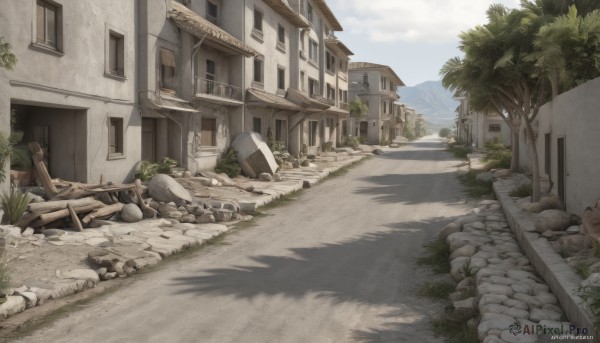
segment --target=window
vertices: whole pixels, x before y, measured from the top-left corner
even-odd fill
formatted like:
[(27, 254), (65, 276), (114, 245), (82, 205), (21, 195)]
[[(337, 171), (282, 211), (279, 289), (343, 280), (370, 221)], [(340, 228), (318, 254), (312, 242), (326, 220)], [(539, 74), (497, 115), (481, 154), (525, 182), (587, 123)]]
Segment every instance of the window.
[(369, 81), (368, 83), (368, 75), (369, 74), (365, 73), (363, 75), (363, 82), (361, 82), (365, 85), (368, 85)]
[(551, 135), (552, 134), (549, 133), (545, 134), (545, 173), (549, 175), (551, 171)]
[(318, 121), (309, 121), (309, 125), (308, 140), (309, 146), (316, 146), (317, 144), (318, 123)]
[(303, 51), (305, 50), (305, 32), (303, 29), (300, 34), (300, 50)]
[(283, 26), (279, 25), (278, 26), (278, 42), (285, 45), (285, 29)]
[(218, 5), (209, 0), (207, 0), (207, 19), (212, 22), (216, 24), (218, 24)]
[(124, 77), (125, 76), (124, 69), (124, 36), (109, 30), (108, 53), (108, 73), (112, 75)]
[(335, 72), (335, 56), (328, 51), (326, 51), (326, 67), (327, 71), (331, 72)]
[(261, 122), (261, 118), (254, 117), (253, 120), (253, 131), (259, 133), (260, 135), (262, 131)]
[(216, 69), (215, 62), (207, 59), (206, 62), (206, 70), (207, 90), (207, 94), (214, 94), (215, 92), (215, 87), (216, 73)]
[(301, 71), (300, 74), (300, 90), (303, 91), (305, 90), (305, 75), (304, 71)]
[(387, 113), (387, 101), (383, 101), (383, 113)]
[(313, 22), (314, 17), (313, 14), (313, 9), (310, 3), (307, 3), (307, 18), (312, 24)]
[(395, 88), (393, 81), (390, 80), (389, 85), (390, 85), (390, 89), (392, 92)]
[(41, 0), (37, 0), (36, 7), (36, 42), (56, 50), (60, 50), (59, 37), (61, 22), (61, 8), (58, 6), (48, 1)]
[(336, 91), (334, 87), (329, 84), (327, 84), (327, 99), (334, 100), (335, 100), (336, 96)]
[(118, 118), (111, 117), (109, 120), (109, 157), (119, 157), (123, 155), (124, 150), (123, 137), (124, 139), (123, 130), (123, 118)]
[(387, 82), (385, 77), (382, 77), (381, 80), (381, 88), (384, 90), (388, 89), (387, 88)]
[(201, 123), (201, 146), (216, 146), (216, 135), (217, 127), (215, 118), (202, 118)]
[(263, 58), (260, 56), (254, 59), (254, 82), (261, 83), (261, 85), (264, 81), (263, 74), (264, 76), (264, 62)]
[(161, 84), (161, 88), (167, 90), (175, 91), (176, 86), (175, 85), (176, 60), (174, 52), (170, 50), (166, 49), (160, 49), (160, 64)]
[(489, 124), (488, 132), (501, 132), (501, 128), (500, 124)]
[(280, 142), (284, 142), (284, 144), (287, 140), (287, 136), (286, 132), (287, 128), (287, 122), (286, 120), (282, 120), (276, 119), (275, 122), (275, 140)]
[(312, 98), (313, 97), (319, 94), (319, 82), (311, 78), (308, 78), (308, 84), (309, 90), (308, 88), (309, 94)]
[(278, 66), (277, 71), (277, 79), (278, 89), (283, 90), (285, 90), (285, 69), (283, 68), (279, 68)]
[(319, 54), (318, 49), (318, 43), (311, 39), (309, 39), (309, 59), (313, 61), (314, 62), (318, 62), (319, 58), (318, 57)]
[(254, 29), (262, 33), (263, 29), (263, 13), (257, 9), (255, 7), (254, 12)]
[(341, 99), (343, 103), (348, 103), (348, 92), (349, 91), (345, 90), (343, 91), (343, 95)]

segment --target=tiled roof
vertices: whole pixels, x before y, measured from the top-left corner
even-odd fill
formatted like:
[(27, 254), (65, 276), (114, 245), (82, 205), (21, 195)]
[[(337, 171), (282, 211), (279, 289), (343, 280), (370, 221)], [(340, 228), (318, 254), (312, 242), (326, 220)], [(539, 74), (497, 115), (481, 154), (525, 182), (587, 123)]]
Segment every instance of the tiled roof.
[(339, 40), (334, 38), (325, 38), (325, 41), (326, 45), (335, 47), (340, 51), (347, 56), (353, 56), (354, 54), (348, 47)]
[(326, 0), (313, 0), (313, 2), (319, 9), (323, 14), (328, 22), (331, 24), (334, 31), (343, 31), (343, 29), (341, 25), (329, 7), (326, 2)]
[(401, 86), (405, 86), (405, 85), (398, 75), (395, 72), (392, 68), (386, 65), (378, 64), (367, 62), (351, 62), (348, 66), (349, 70), (386, 70), (390, 72), (394, 77), (396, 82)]
[(290, 22), (290, 23), (299, 28), (306, 28), (311, 25), (295, 11), (288, 5), (286, 1), (280, 0), (263, 0), (264, 2), (279, 14)]
[(248, 57), (259, 55), (254, 49), (234, 37), (230, 34), (186, 7), (177, 1), (171, 0), (171, 8), (168, 13), (168, 17), (173, 20), (176, 26), (200, 38), (204, 38), (218, 44), (226, 47)]
[(251, 88), (247, 90), (246, 102), (249, 104), (253, 104), (268, 107), (299, 111), (303, 109), (288, 100), (279, 96), (260, 90)]

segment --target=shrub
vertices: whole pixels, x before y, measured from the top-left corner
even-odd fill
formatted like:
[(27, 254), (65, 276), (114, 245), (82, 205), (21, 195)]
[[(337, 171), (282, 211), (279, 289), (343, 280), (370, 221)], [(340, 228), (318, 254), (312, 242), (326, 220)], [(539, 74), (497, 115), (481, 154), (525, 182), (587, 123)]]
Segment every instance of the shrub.
[(324, 142), (322, 146), (322, 151), (324, 152), (328, 152), (333, 150), (333, 142)]
[(12, 150), (12, 146), (8, 138), (5, 134), (1, 133), (0, 134), (0, 183), (5, 181), (6, 178), (4, 166), (6, 162), (10, 160)]
[(172, 173), (172, 171), (173, 167), (177, 166), (177, 161), (168, 157), (163, 157), (161, 161), (157, 164), (156, 173), (164, 174), (168, 174)]
[(157, 165), (158, 164), (147, 161), (142, 161), (138, 170), (134, 176), (142, 181), (149, 181), (156, 173)]
[(9, 193), (4, 192), (0, 197), (2, 202), (2, 206), (4, 211), (1, 221), (2, 224), (15, 224), (22, 216), (27, 209), (29, 201), (27, 194), (29, 192), (22, 193), (17, 187), (11, 186)]
[(9, 290), (10, 286), (10, 277), (7, 266), (4, 262), (0, 262), (0, 296), (6, 296), (6, 292)]
[(366, 144), (368, 140), (366, 136), (361, 136), (363, 135), (359, 136), (359, 143), (362, 144)]
[(455, 157), (466, 160), (468, 158), (468, 154), (472, 153), (472, 148), (463, 146), (461, 145), (454, 145), (446, 150), (450, 151), (449, 152), (453, 153)]
[(439, 132), (439, 137), (446, 138), (448, 138), (450, 136), (451, 130), (448, 128), (441, 128)]
[(532, 194), (532, 187), (531, 183), (526, 185), (522, 185), (512, 190), (509, 194), (512, 197), (517, 197), (521, 198), (531, 196)]
[(271, 141), (269, 145), (270, 150), (273, 152), (279, 152), (284, 153), (282, 152), (287, 152), (287, 148), (284, 142), (278, 141)]
[(446, 299), (450, 294), (454, 292), (456, 286), (453, 283), (445, 281), (437, 282), (431, 282), (427, 281), (419, 288), (418, 295), (425, 297), (436, 299)]
[(232, 178), (237, 176), (241, 174), (241, 169), (238, 163), (238, 159), (236, 151), (230, 148), (225, 152), (224, 152), (222, 156), (219, 160), (215, 169), (215, 172), (220, 173), (224, 173), (228, 175), (228, 176)]
[(344, 136), (342, 139), (342, 143), (344, 146), (348, 146), (354, 148), (352, 149), (356, 149), (358, 146), (360, 142), (359, 143), (359, 138), (355, 136)]

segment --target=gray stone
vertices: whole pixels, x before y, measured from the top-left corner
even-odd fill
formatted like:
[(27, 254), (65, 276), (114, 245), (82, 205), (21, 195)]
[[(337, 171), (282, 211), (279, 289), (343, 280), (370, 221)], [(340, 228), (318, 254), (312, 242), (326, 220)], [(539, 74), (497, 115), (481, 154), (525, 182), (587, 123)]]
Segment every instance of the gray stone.
[(514, 292), (512, 288), (508, 286), (503, 285), (499, 285), (488, 283), (481, 283), (477, 288), (478, 293), (479, 295), (488, 294), (493, 294), (511, 296)]
[(590, 240), (586, 236), (577, 234), (578, 235), (569, 235), (561, 237), (557, 240), (560, 247), (560, 250), (565, 257), (569, 257), (577, 255), (580, 251), (584, 250), (590, 247)]
[(450, 256), (450, 260), (453, 260), (458, 257), (470, 257), (474, 255), (476, 251), (475, 247), (474, 247), (470, 245), (465, 245), (455, 250)]
[(533, 321), (538, 322), (542, 320), (559, 321), (561, 320), (562, 314), (557, 312), (545, 310), (537, 308), (533, 308), (530, 313), (530, 319)]
[(34, 229), (30, 227), (27, 227), (21, 234), (21, 236), (25, 238), (30, 237), (35, 233)]
[(502, 342), (511, 343), (537, 343), (539, 340), (537, 335), (533, 334), (528, 334), (520, 333), (515, 335), (514, 333), (509, 330), (511, 329), (506, 329), (508, 330), (503, 330), (500, 335), (500, 338)]
[(378, 155), (383, 155), (384, 153), (385, 152), (381, 149), (377, 148), (378, 149), (374, 149), (372, 152), (373, 154)]
[(101, 247), (106, 247), (111, 245), (111, 244), (110, 240), (106, 238), (96, 237), (94, 238), (92, 238), (85, 240), (85, 243), (92, 246)]
[(213, 213), (216, 222), (224, 222), (231, 221), (233, 216), (233, 211), (226, 209), (219, 209), (215, 211)]
[(20, 294), (24, 299), (26, 303), (26, 308), (30, 308), (36, 306), (37, 304), (37, 297), (36, 293), (32, 292), (20, 292)]
[(196, 222), (200, 224), (209, 223), (215, 223), (216, 221), (216, 220), (213, 214), (208, 213), (200, 216), (196, 216)]
[(81, 280), (92, 281), (96, 282), (99, 281), (99, 275), (94, 270), (90, 269), (71, 269), (73, 270), (69, 270), (61, 272), (62, 276), (67, 279), (74, 279)]
[(537, 232), (542, 233), (548, 230), (557, 231), (563, 231), (568, 228), (570, 223), (570, 219), (569, 215), (565, 212), (560, 210), (550, 209), (552, 210), (546, 210), (541, 212), (535, 216), (535, 227)]
[(244, 132), (236, 137), (231, 146), (237, 153), (239, 163), (243, 173), (248, 177), (255, 178), (262, 173), (269, 173), (271, 175), (277, 171), (278, 166), (273, 154), (266, 143), (264, 141), (261, 135), (255, 132)]
[(196, 221), (196, 217), (192, 214), (186, 214), (188, 215), (183, 215), (181, 218), (181, 223), (195, 223)]
[(65, 234), (65, 231), (60, 229), (45, 229), (43, 232), (44, 236), (48, 238), (49, 237), (57, 236), (61, 236)]
[(494, 174), (489, 172), (483, 172), (476, 175), (476, 180), (484, 182), (490, 182), (494, 180)]
[(438, 236), (440, 240), (446, 241), (446, 240), (449, 235), (453, 233), (460, 232), (461, 228), (459, 224), (455, 222), (452, 222), (448, 224), (439, 232)]
[(578, 225), (573, 225), (575, 226), (571, 226), (565, 231), (569, 234), (576, 234), (580, 233), (581, 229), (582, 228)]
[(504, 330), (510, 327), (515, 321), (515, 319), (509, 316), (498, 314), (490, 319), (484, 320), (486, 318), (482, 318), (482, 320), (479, 324), (477, 328), (479, 340), (483, 340), (490, 330), (496, 329), (497, 330)]
[(307, 180), (303, 180), (303, 188), (311, 188), (311, 185), (309, 181)]
[(161, 202), (177, 202), (181, 200), (191, 203), (193, 199), (190, 193), (174, 179), (167, 175), (163, 174), (157, 174), (152, 179), (148, 185), (148, 194), (154, 199)]
[(125, 204), (122, 209), (120, 213), (121, 220), (126, 221), (124, 222), (132, 223), (141, 221), (143, 218), (143, 214), (140, 208), (136, 205), (132, 203), (130, 204)]
[(273, 180), (278, 182), (281, 181), (282, 181), (282, 177), (280, 173), (274, 173), (273, 176)]
[(180, 221), (183, 216), (183, 214), (179, 211), (175, 210), (177, 211), (165, 212), (163, 212), (159, 213), (158, 217), (160, 218), (169, 219), (173, 219), (177, 221)]
[(271, 174), (267, 173), (260, 173), (258, 177), (260, 180), (269, 182), (273, 181), (273, 178)]
[(305, 167), (309, 167), (310, 163), (310, 161), (309, 160), (305, 160), (301, 162), (300, 165), (300, 166)]
[(505, 295), (493, 294), (485, 294), (480, 297), (479, 303), (479, 307), (482, 307), (487, 304), (502, 304), (508, 300), (510, 299)]
[(0, 305), (0, 319), (2, 319), (17, 313), (24, 311), (26, 307), (25, 299), (21, 296), (7, 296), (6, 301)]
[(448, 297), (448, 299), (452, 302), (458, 301), (462, 299), (463, 297), (463, 293), (459, 291), (458, 291), (451, 293)]

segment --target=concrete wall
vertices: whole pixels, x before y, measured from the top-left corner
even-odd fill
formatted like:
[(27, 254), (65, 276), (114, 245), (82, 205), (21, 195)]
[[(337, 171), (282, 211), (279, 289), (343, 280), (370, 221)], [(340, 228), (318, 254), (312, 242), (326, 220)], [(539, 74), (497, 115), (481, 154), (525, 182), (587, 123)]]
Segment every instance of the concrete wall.
[[(487, 142), (495, 140), (507, 146), (511, 146), (511, 133), (510, 128), (500, 116), (489, 115), (479, 112), (474, 115), (474, 120), (473, 125), (474, 129), (473, 136), (474, 134), (473, 141), (476, 149), (484, 149)], [(500, 132), (490, 132), (490, 125), (500, 125)]]
[[(121, 182), (131, 177), (135, 166), (141, 155), (139, 144), (141, 119), (135, 106), (136, 100), (136, 1), (107, 0), (101, 3), (89, 0), (57, 0), (62, 18), (59, 24), (59, 39), (58, 50), (43, 47), (36, 42), (35, 26), (36, 0), (17, 1), (0, 0), (0, 32), (12, 46), (12, 50), (19, 59), (14, 71), (0, 70), (0, 131), (9, 132), (9, 119), (11, 105), (37, 106), (29, 110), (45, 113), (33, 115), (35, 118), (46, 121), (50, 127), (50, 138), (53, 143), (52, 172), (62, 176), (84, 182), (98, 182), (101, 174), (105, 180)], [(115, 77), (105, 74), (107, 69), (106, 50), (109, 29), (124, 35), (124, 67), (125, 77)], [(125, 134), (124, 155), (117, 159), (108, 158), (108, 117), (123, 117)], [(54, 140), (69, 137), (76, 137), (67, 149)]]
[[(598, 108), (600, 108), (600, 99), (598, 95), (600, 88), (600, 78), (596, 78), (578, 87), (560, 95), (553, 101), (541, 107), (538, 117), (537, 130), (538, 134), (536, 143), (539, 156), (540, 174), (544, 177), (548, 177), (554, 185), (551, 190), (552, 194), (557, 194), (558, 167), (557, 144), (557, 138), (564, 138), (566, 146), (565, 177), (565, 191), (567, 212), (581, 215), (586, 207), (593, 205), (600, 196), (600, 184), (597, 180), (600, 169), (600, 156), (597, 152), (597, 148), (600, 144), (600, 120), (598, 120)], [(531, 171), (532, 166), (530, 154), (523, 135), (523, 128), (521, 128), (521, 137), (520, 141), (521, 149), (521, 167)], [(549, 132), (551, 139), (551, 171), (549, 176), (545, 172), (545, 135)]]

